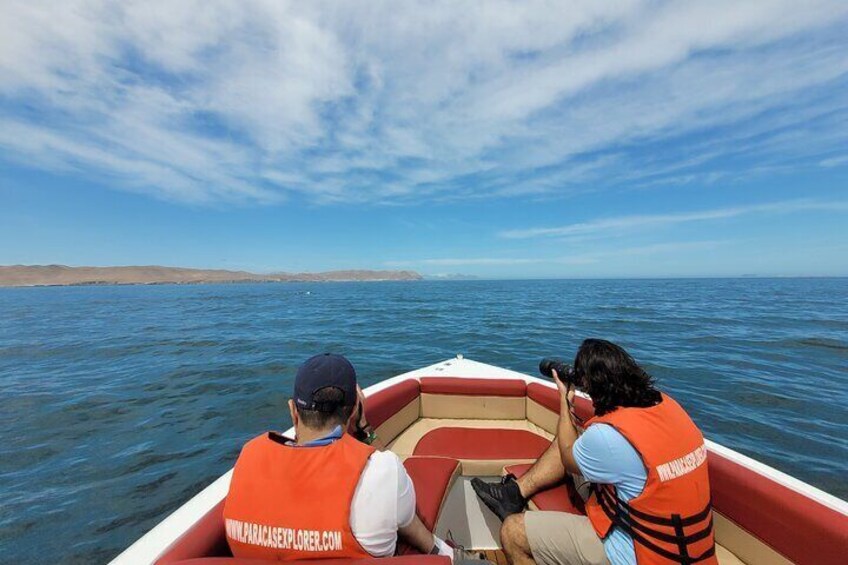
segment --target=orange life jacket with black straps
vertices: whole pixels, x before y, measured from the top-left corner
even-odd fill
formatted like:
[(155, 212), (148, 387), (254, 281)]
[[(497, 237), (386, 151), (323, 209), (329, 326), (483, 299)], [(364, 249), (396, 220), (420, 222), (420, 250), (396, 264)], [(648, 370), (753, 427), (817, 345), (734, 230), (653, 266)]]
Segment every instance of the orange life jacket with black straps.
[(272, 433), (266, 433), (245, 444), (234, 468), (229, 491), (223, 511), (227, 541), (235, 557), (274, 560), (287, 560), (320, 558), (364, 558), (371, 557), (355, 539), (350, 526), (351, 505), (360, 476), (375, 449), (357, 441), (347, 434), (327, 446), (301, 447), (286, 445), (284, 439)]
[(642, 493), (628, 502), (620, 500), (613, 485), (594, 485), (586, 506), (587, 514), (597, 534), (604, 539), (615, 526), (633, 537), (637, 561), (641, 565), (695, 564), (716, 564), (709, 480), (706, 461), (707, 451), (702, 434), (679, 404), (664, 393), (661, 402), (655, 406), (642, 408), (619, 408), (607, 414), (588, 420), (587, 426), (600, 423), (611, 425), (628, 440), (640, 455), (647, 470), (647, 480)]

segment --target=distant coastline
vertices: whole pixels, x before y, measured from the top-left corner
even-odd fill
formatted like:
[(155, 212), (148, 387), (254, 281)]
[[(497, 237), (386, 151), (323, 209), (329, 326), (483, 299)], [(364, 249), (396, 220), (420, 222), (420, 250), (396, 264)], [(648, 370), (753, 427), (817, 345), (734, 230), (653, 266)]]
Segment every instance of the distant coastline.
[(0, 287), (65, 286), (122, 285), (189, 284), (270, 282), (342, 282), (365, 281), (417, 281), (424, 278), (416, 272), (407, 270), (398, 271), (384, 270), (344, 270), (314, 273), (283, 273), (257, 274), (244, 271), (212, 270), (154, 266), (86, 267), (72, 267), (61, 265), (14, 265), (0, 267)]

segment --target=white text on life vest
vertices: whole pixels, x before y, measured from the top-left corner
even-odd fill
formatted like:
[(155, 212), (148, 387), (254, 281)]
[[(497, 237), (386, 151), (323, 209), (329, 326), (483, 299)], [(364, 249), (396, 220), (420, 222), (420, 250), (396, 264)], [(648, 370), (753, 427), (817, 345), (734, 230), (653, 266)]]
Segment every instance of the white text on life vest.
[(306, 552), (327, 552), (338, 551), (342, 549), (342, 531), (334, 531), (306, 530), (264, 525), (231, 519), (225, 519), (225, 525), (227, 536), (231, 539), (243, 543), (269, 548), (280, 549), (288, 549)]
[(707, 455), (706, 445), (702, 444), (698, 448), (682, 457), (656, 467), (661, 483), (684, 475), (693, 471), (705, 462)]

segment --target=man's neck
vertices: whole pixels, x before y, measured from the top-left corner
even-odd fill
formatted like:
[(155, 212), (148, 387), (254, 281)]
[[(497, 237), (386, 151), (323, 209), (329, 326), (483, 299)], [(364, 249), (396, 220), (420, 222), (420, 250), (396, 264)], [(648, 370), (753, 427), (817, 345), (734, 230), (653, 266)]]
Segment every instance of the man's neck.
[(337, 426), (335, 425), (322, 429), (313, 429), (302, 426), (296, 430), (296, 444), (301, 445), (323, 438), (331, 434)]

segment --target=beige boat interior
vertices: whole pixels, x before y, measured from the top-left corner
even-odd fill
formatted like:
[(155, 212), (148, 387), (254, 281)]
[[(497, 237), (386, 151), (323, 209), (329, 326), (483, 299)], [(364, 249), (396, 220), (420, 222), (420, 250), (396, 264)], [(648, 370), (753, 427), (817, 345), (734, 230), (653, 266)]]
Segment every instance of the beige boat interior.
[[(548, 383), (512, 378), (424, 377), (400, 379), (366, 397), (366, 414), (376, 429), (378, 446), (398, 453), (415, 485), (417, 512), (423, 523), (444, 538), (450, 537), (467, 548), (484, 551), (498, 565), (505, 565), (503, 553), (498, 551), (500, 522), (478, 499), (469, 482), (473, 477), (497, 481), (506, 471), (521, 476), (550, 445), (557, 424), (560, 401), (557, 391)], [(757, 470), (756, 463), (728, 452), (711, 448), (707, 458), (711, 490), (717, 559), (722, 565), (744, 563), (755, 565), (796, 563), (837, 565), (844, 563), (848, 541), (848, 520), (845, 513), (833, 505), (823, 503), (792, 482), (773, 478), (780, 473)], [(232, 557), (225, 534), (222, 499), (204, 514), (154, 561), (157, 565), (237, 564), (243, 561)], [(583, 501), (568, 480), (534, 496), (528, 508), (582, 514)], [(593, 415), (593, 406), (587, 398), (575, 398), (575, 414), (585, 422)], [(409, 564), (415, 558), (411, 549), (399, 543), (397, 563)], [(431, 555), (429, 562), (442, 561)]]
[[(508, 430), (521, 430), (549, 441), (553, 440), (558, 418), (557, 412), (551, 409), (551, 401), (545, 405), (529, 396), (473, 396), (466, 394), (442, 394), (422, 392), (376, 428), (379, 444), (404, 459), (416, 455), (416, 448), (427, 434), (441, 428)], [(443, 537), (450, 536), (465, 547), (477, 550), (498, 550), (500, 521), (476, 496), (470, 484), (471, 477), (481, 477), (485, 480), (498, 480), (507, 466), (534, 462), (533, 458), (512, 457), (508, 455), (497, 459), (479, 459), (471, 457), (459, 457), (460, 469), (443, 499), (436, 524), (436, 534)], [(772, 565), (791, 562), (759, 539), (716, 510), (714, 516), (718, 561), (722, 564)], [(532, 500), (529, 509), (539, 509)]]

